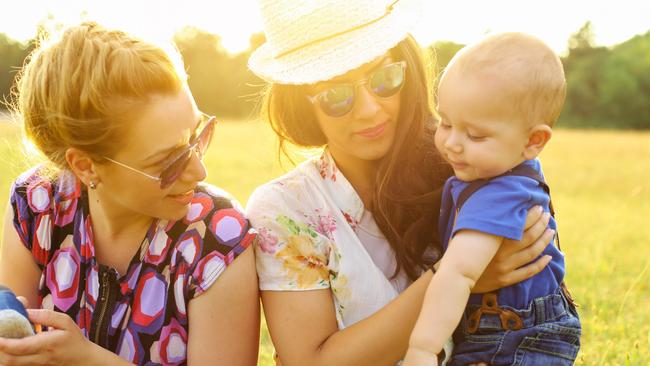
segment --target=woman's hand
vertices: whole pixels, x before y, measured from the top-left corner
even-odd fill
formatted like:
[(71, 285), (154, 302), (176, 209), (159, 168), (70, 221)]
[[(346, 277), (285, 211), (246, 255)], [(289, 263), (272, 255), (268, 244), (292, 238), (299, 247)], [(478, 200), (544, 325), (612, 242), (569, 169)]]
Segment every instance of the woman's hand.
[(526, 221), (525, 230), (520, 241), (505, 240), (471, 292), (480, 293), (490, 292), (525, 280), (540, 272), (551, 260), (550, 256), (544, 256), (531, 263), (529, 263), (539, 256), (550, 242), (555, 232), (547, 227), (550, 217), (550, 213), (544, 213), (539, 205), (529, 210)]
[[(28, 309), (29, 318), (32, 323), (48, 326), (51, 330), (21, 339), (10, 339), (0, 338), (0, 365), (6, 366), (23, 365), (90, 365), (97, 364), (96, 360), (107, 352), (95, 345), (85, 338), (76, 324), (67, 314), (41, 309)], [(113, 357), (105, 357), (107, 362)]]

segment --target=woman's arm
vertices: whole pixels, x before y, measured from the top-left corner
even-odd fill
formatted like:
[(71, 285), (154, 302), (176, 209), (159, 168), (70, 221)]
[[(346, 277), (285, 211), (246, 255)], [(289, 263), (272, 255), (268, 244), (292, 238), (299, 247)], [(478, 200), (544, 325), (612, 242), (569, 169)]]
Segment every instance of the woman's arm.
[(419, 312), (425, 290), (431, 278), (431, 271), (427, 271), (398, 297), (373, 315), (342, 330), (338, 330), (332, 295), (329, 289), (305, 291), (262, 291), (262, 300), (266, 319), (274, 345), (284, 366), (301, 365), (394, 365), (405, 353), (409, 336)]
[(260, 320), (258, 286), (252, 245), (234, 260), (212, 286), (204, 293), (189, 302), (188, 365), (256, 365), (258, 356)]
[(37, 306), (38, 302), (38, 286), (41, 274), (41, 271), (34, 260), (31, 253), (23, 244), (13, 224), (14, 215), (9, 202), (5, 213), (3, 225), (3, 236), (0, 254), (0, 284), (7, 286), (17, 295), (25, 298), (30, 306)]
[[(291, 291), (262, 291), (262, 300), (267, 322), (271, 336), (283, 366), (302, 365), (393, 365), (404, 356), (407, 349), (409, 336), (417, 319), (426, 289), (433, 275), (428, 271), (386, 306), (371, 316), (349, 327), (339, 331), (337, 325), (331, 290)], [(494, 289), (519, 282), (541, 271), (549, 261), (544, 258), (523, 267), (526, 263), (540, 255), (552, 237), (552, 233), (544, 232), (546, 224), (541, 217), (541, 211), (530, 210), (527, 221), (527, 230), (521, 242), (516, 244), (503, 243), (476, 286), (482, 283), (481, 289)], [(503, 251), (507, 254), (498, 254)]]

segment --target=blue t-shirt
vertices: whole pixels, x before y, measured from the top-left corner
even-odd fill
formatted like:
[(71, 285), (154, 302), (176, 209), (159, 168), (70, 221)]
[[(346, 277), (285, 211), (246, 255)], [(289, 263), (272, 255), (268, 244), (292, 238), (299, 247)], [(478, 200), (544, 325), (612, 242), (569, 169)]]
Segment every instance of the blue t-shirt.
[[(550, 197), (536, 180), (528, 177), (511, 175), (495, 177), (484, 186), (467, 198), (456, 218), (456, 204), (461, 193), (470, 183), (462, 181), (455, 177), (449, 178), (444, 186), (442, 207), (451, 207), (450, 210), (441, 209), (440, 224), (443, 247), (446, 249), (452, 236), (460, 230), (473, 230), (516, 240), (521, 239), (528, 210), (535, 205), (541, 205), (545, 212), (549, 212)], [(564, 256), (551, 241), (541, 255), (552, 255), (552, 261), (539, 273), (531, 278), (500, 290), (498, 294), (498, 303), (518, 309), (527, 308), (532, 299), (554, 293), (559, 288), (564, 276)], [(536, 160), (526, 160), (521, 164), (533, 167), (543, 178), (540, 161)], [(469, 301), (470, 304), (481, 304), (482, 294), (472, 294)], [(556, 222), (552, 217), (548, 226), (557, 231)]]

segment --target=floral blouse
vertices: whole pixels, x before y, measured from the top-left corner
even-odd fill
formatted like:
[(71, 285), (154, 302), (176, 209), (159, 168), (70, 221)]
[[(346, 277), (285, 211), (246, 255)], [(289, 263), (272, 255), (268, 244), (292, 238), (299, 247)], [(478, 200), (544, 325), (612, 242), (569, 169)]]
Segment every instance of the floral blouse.
[(86, 191), (72, 173), (64, 171), (53, 180), (42, 177), (35, 168), (20, 176), (12, 187), (11, 203), (14, 213), (14, 225), (22, 242), (31, 252), (42, 273), (39, 289), (40, 307), (66, 313), (74, 320), (87, 338), (133, 363), (151, 365), (157, 364), (170, 365), (185, 364), (188, 338), (188, 305), (190, 300), (202, 294), (213, 284), (231, 262), (253, 242), (256, 235), (236, 203), (222, 191), (210, 185), (198, 185), (187, 216), (178, 221), (154, 220), (139, 249), (130, 262), (127, 273), (119, 274), (113, 269), (98, 263), (96, 259)]
[(298, 291), (330, 288), (333, 294), (338, 324), (341, 329), (367, 317), (381, 308), (397, 296), (398, 292), (380, 269), (375, 264), (355, 233), (356, 228), (364, 212), (364, 206), (356, 191), (337, 168), (330, 154), (326, 151), (320, 158), (308, 160), (289, 173), (256, 189), (248, 201), (247, 214), (251, 223), (259, 233), (259, 241), (255, 248), (260, 290)]

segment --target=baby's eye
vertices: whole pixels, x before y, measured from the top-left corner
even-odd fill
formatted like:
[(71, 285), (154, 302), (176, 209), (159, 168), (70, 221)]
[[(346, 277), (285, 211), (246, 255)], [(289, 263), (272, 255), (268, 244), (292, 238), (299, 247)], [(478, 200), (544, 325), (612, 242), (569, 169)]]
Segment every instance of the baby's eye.
[(451, 126), (450, 124), (443, 120), (440, 120), (438, 125), (440, 129), (441, 128), (450, 128)]
[(482, 135), (477, 134), (473, 134), (468, 132), (467, 135), (468, 136), (470, 140), (475, 141), (481, 141), (485, 139), (487, 137)]

